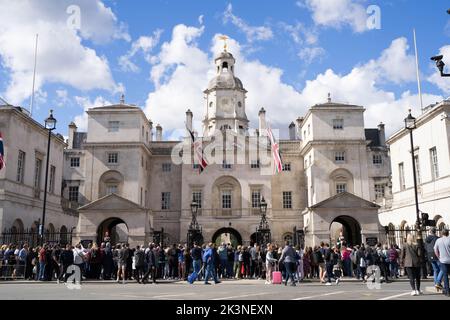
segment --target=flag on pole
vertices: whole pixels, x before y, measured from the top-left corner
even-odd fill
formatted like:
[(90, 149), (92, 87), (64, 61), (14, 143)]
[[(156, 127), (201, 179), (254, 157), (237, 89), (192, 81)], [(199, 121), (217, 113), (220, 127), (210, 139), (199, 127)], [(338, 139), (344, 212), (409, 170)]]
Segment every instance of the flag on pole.
[(3, 140), (1, 132), (0, 133), (0, 170), (4, 168), (5, 167), (4, 152), (4, 147)]
[(204, 158), (202, 145), (202, 141), (198, 139), (195, 138), (193, 131), (186, 127), (191, 137), (193, 148), (194, 146), (194, 153), (199, 165), (199, 173), (202, 173), (205, 168), (206, 168), (208, 164)]
[(279, 174), (282, 170), (282, 161), (279, 149), (279, 145), (276, 141), (270, 126), (268, 126), (267, 131), (268, 136), (270, 140), (272, 152), (272, 155), (275, 167), (275, 172)]

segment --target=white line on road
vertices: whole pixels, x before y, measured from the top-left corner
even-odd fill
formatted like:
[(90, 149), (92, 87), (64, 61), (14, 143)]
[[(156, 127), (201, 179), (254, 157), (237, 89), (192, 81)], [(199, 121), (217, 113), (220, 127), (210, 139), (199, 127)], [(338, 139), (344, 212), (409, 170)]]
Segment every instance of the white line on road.
[(268, 292), (264, 293), (248, 294), (236, 296), (223, 297), (211, 299), (214, 300), (223, 300), (234, 299), (244, 297), (254, 296), (263, 295), (271, 294), (271, 292)]
[(180, 296), (193, 295), (196, 293), (182, 293), (178, 294), (168, 294), (156, 296), (147, 297), (149, 298), (153, 298), (155, 299), (162, 298), (171, 297)]
[(404, 293), (395, 295), (382, 298), (378, 299), (379, 300), (388, 300), (397, 298), (403, 296), (409, 295), (410, 293), (411, 292), (408, 292)]
[(345, 293), (345, 291), (336, 291), (338, 292), (334, 292), (323, 294), (311, 296), (297, 298), (291, 299), (294, 300), (304, 300), (308, 299), (317, 298), (333, 295), (343, 293)]

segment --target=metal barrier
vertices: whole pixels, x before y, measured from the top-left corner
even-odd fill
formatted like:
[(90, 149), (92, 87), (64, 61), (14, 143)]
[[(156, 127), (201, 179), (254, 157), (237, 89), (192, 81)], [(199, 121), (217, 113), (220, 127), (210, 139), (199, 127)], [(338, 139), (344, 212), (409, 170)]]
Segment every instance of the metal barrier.
[[(9, 244), (20, 245), (26, 243), (31, 247), (39, 245), (40, 237), (37, 230), (31, 229), (18, 230), (14, 228), (5, 229), (0, 236), (0, 244)], [(56, 231), (46, 230), (44, 233), (44, 242), (56, 243), (62, 246), (72, 243), (72, 231)]]
[[(393, 228), (385, 227), (386, 237), (386, 242), (389, 246), (393, 245), (397, 245), (401, 248), (406, 241), (407, 235), (411, 234), (416, 237), (417, 235), (417, 230), (406, 227), (402, 229), (397, 229)], [(422, 230), (422, 236), (424, 240), (429, 234), (430, 236), (431, 227), (427, 227)], [(441, 236), (443, 230), (449, 227), (447, 226), (441, 226), (440, 228), (436, 228), (436, 235)]]
[(25, 279), (25, 277), (27, 270), (27, 265), (25, 262), (17, 261), (13, 261), (15, 260), (11, 261), (0, 261), (0, 280), (16, 280)]

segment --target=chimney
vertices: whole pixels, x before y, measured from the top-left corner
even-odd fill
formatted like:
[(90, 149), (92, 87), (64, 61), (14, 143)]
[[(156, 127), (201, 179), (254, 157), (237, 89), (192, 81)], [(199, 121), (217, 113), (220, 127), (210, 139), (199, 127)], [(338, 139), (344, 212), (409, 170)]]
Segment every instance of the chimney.
[(386, 146), (385, 128), (385, 125), (381, 122), (378, 126), (379, 141), (381, 146)]
[(68, 147), (68, 149), (73, 149), (73, 145), (75, 133), (77, 132), (77, 127), (75, 123), (73, 122), (71, 122), (68, 127), (69, 127)]
[(158, 125), (157, 123), (156, 130), (156, 141), (162, 141), (162, 128), (159, 123)]
[(302, 139), (302, 135), (301, 130), (302, 124), (304, 120), (304, 118), (302, 117), (298, 117), (296, 121), (297, 123), (297, 136), (301, 141)]
[(266, 129), (266, 117), (265, 119), (266, 112), (264, 108), (261, 108), (258, 114), (259, 118), (259, 132), (260, 136), (267, 136)]
[(294, 122), (290, 122), (292, 123), (289, 126), (289, 139), (292, 140), (296, 140), (296, 127)]
[(149, 121), (149, 142), (152, 142), (153, 140), (153, 121), (152, 123), (151, 119), (147, 120)]
[(186, 113), (186, 125), (189, 130), (192, 131), (193, 114), (189, 108)]

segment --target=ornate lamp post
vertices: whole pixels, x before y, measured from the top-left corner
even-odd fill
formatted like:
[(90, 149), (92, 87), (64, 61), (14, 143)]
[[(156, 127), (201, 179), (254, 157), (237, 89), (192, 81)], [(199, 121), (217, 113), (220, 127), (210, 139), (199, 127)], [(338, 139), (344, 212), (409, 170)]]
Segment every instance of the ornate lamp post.
[(193, 201), (192, 202), (190, 206), (191, 208), (191, 216), (192, 214), (191, 220), (188, 231), (187, 238), (187, 242), (190, 247), (193, 247), (194, 242), (201, 242), (203, 241), (202, 230), (201, 226), (198, 223), (196, 218), (199, 206), (197, 202)]
[(49, 116), (45, 121), (45, 127), (48, 131), (48, 136), (46, 167), (45, 175), (44, 192), (42, 219), (41, 223), (39, 227), (40, 241), (41, 246), (43, 245), (44, 241), (44, 235), (45, 219), (46, 211), (47, 193), (48, 179), (48, 175), (50, 155), (50, 151), (51, 135), (52, 131), (56, 129), (56, 120), (53, 116), (53, 110), (50, 110), (50, 114)]
[(256, 231), (256, 243), (264, 248), (267, 244), (271, 242), (271, 233), (269, 225), (266, 218), (267, 206), (267, 204), (263, 196), (260, 202), (260, 207), (261, 219), (258, 227)]
[(422, 236), (422, 222), (421, 220), (418, 199), (417, 177), (416, 175), (416, 164), (414, 152), (413, 130), (416, 129), (416, 119), (411, 114), (411, 108), (409, 114), (404, 120), (406, 129), (409, 130), (410, 136), (411, 157), (412, 163), (413, 178), (414, 186), (415, 207), (416, 209), (416, 222), (417, 238), (419, 249), (423, 251), (424, 246)]

